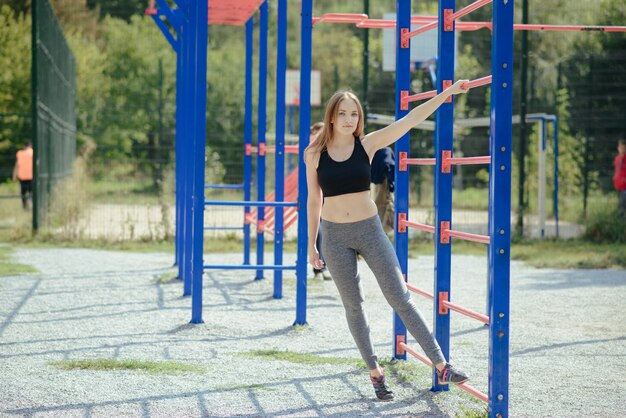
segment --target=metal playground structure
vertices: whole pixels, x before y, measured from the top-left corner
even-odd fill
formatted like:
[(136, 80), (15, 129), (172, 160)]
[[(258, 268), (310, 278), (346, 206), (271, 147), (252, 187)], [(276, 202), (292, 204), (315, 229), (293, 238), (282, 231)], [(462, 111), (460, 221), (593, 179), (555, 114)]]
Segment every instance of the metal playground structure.
[[(176, 262), (179, 268), (179, 278), (184, 281), (184, 295), (191, 295), (191, 323), (202, 323), (202, 279), (204, 269), (232, 269), (255, 270), (255, 279), (262, 279), (264, 270), (274, 271), (274, 298), (282, 298), (282, 270), (296, 270), (296, 324), (306, 324), (307, 277), (307, 189), (304, 169), (284, 179), (284, 159), (286, 152), (298, 153), (300, 165), (309, 140), (312, 56), (312, 32), (315, 25), (325, 23), (355, 24), (358, 28), (396, 28), (396, 120), (409, 113), (410, 103), (432, 97), (451, 85), (455, 79), (454, 69), (455, 31), (491, 30), (491, 74), (468, 83), (467, 88), (491, 85), (490, 116), (490, 148), (487, 156), (456, 158), (452, 155), (454, 112), (452, 98), (437, 110), (435, 134), (436, 152), (432, 158), (410, 158), (408, 133), (395, 144), (397, 154), (395, 201), (396, 208), (395, 248), (405, 280), (409, 281), (407, 227), (434, 233), (435, 239), (435, 282), (433, 295), (407, 282), (410, 291), (433, 300), (434, 332), (446, 359), (450, 356), (450, 310), (469, 316), (489, 326), (488, 393), (483, 393), (466, 384), (458, 387), (488, 403), (490, 417), (507, 417), (509, 408), (509, 327), (511, 207), (513, 64), (513, 30), (626, 32), (626, 27), (576, 26), (513, 24), (514, 0), (479, 0), (456, 11), (456, 0), (439, 0), (438, 16), (411, 16), (411, 0), (396, 0), (396, 20), (372, 19), (363, 14), (331, 13), (313, 17), (313, 0), (301, 1), (301, 37), (299, 142), (297, 147), (285, 147), (285, 81), (287, 50), (287, 0), (277, 0), (276, 127), (274, 148), (266, 146), (266, 106), (268, 0), (227, 1), (223, 0), (175, 0), (175, 9), (165, 0), (152, 0), (147, 10), (177, 54), (176, 139)], [(204, 201), (206, 126), (207, 23), (245, 26), (246, 45), (244, 151), (244, 185), (207, 185), (212, 188), (231, 188), (244, 190), (243, 201)], [(488, 235), (479, 235), (452, 229), (452, 165), (489, 164), (489, 206)], [(488, 315), (452, 303), (451, 264), (452, 238), (474, 241), (488, 245)], [(204, 205), (223, 205), (243, 208), (244, 260), (242, 265), (204, 265), (203, 260)], [(438, 35), (437, 90), (411, 95), (409, 47), (413, 36), (436, 28)], [(409, 220), (409, 183), (408, 168), (412, 165), (435, 165), (435, 225), (426, 225)], [(252, 145), (252, 83), (253, 15), (259, 10), (258, 139), (256, 146)], [(393, 356), (405, 360), (407, 352), (429, 365), (428, 360), (408, 345), (406, 327), (394, 313)], [(283, 263), (283, 237), (286, 226), (297, 222), (298, 235), (297, 263), (291, 266)], [(275, 175), (276, 190), (272, 196), (265, 193), (265, 156), (270, 150), (276, 154)], [(457, 21), (478, 9), (492, 4), (492, 22)], [(274, 237), (274, 264), (264, 264), (264, 234), (270, 227)], [(257, 224), (257, 263), (250, 264), (251, 225)], [(257, 156), (257, 193), (255, 201), (251, 199), (252, 154)], [(434, 373), (432, 391), (447, 390), (447, 386), (440, 386)], [(265, 208), (274, 208), (270, 219), (266, 218)], [(422, 25), (411, 32), (411, 24)]]

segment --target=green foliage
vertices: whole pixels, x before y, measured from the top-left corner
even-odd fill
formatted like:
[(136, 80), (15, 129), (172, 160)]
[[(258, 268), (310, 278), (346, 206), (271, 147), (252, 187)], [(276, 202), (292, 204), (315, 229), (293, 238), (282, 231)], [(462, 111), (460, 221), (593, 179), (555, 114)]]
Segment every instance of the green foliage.
[(30, 273), (37, 272), (37, 269), (31, 266), (14, 262), (11, 258), (13, 251), (11, 248), (2, 245), (0, 248), (0, 276), (12, 276), (21, 274), (26, 273)]
[(585, 229), (584, 238), (590, 242), (599, 243), (626, 243), (626, 216), (621, 214), (613, 207), (604, 207), (591, 213), (585, 221)]

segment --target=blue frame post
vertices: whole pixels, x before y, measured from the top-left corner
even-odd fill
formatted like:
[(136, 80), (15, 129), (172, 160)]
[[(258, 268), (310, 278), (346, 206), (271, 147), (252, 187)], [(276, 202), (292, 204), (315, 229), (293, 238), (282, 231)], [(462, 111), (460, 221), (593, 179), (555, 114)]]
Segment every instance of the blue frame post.
[(184, 134), (185, 138), (183, 142), (184, 157), (183, 190), (183, 207), (184, 215), (183, 226), (184, 232), (183, 255), (183, 296), (191, 296), (192, 290), (192, 273), (191, 275), (193, 245), (192, 236), (193, 232), (192, 223), (192, 199), (193, 163), (191, 159), (193, 154), (193, 119), (191, 114), (193, 107), (193, 86), (190, 85), (193, 78), (193, 63), (192, 58), (195, 54), (194, 47), (194, 37), (192, 29), (193, 12), (190, 3), (185, 4), (187, 18), (183, 25), (183, 41), (182, 45), (183, 59), (183, 71), (184, 77), (183, 88), (184, 96), (181, 110), (184, 115)]
[[(404, 116), (409, 112), (408, 105), (404, 110), (401, 101), (401, 91), (410, 91), (410, 41), (403, 46), (401, 40), (402, 31), (410, 30), (411, 10), (411, 0), (397, 0), (396, 5), (396, 80), (395, 113), (396, 121)], [(407, 166), (401, 172), (399, 163), (395, 165), (395, 215), (405, 214), (408, 220), (409, 204), (408, 200), (409, 194), (409, 172)], [(395, 249), (401, 269), (406, 281), (408, 280), (408, 233), (406, 228), (400, 233), (399, 223), (396, 218), (394, 235)], [(393, 356), (397, 359), (406, 360), (406, 352), (399, 346), (399, 342), (407, 343), (407, 328), (394, 310), (393, 321), (394, 325)], [(395, 152), (398, 160), (405, 151), (408, 155), (410, 148), (410, 131), (395, 143)]]
[(306, 181), (306, 173), (304, 161), (304, 150), (309, 145), (311, 72), (312, 66), (312, 24), (313, 0), (302, 0), (301, 11), (301, 43), (300, 88), (299, 140), (298, 183), (298, 238), (297, 263), (296, 318), (294, 325), (306, 325), (307, 278), (308, 242), (308, 232), (307, 207), (308, 189)]
[(510, 245), (511, 177), (512, 165), (511, 161), (512, 139), (513, 35), (514, 0), (497, 0), (493, 2), (492, 68), (490, 148), (492, 160), (490, 168), (490, 196), (489, 209), (491, 245), (489, 247), (489, 285), (491, 304), (489, 314), (490, 319), (489, 332), (489, 369), (488, 408), (490, 417), (508, 418), (509, 349), (510, 279)]
[[(287, 0), (278, 0), (277, 37), (276, 90), (276, 126), (275, 131), (276, 135), (275, 166), (275, 201), (280, 202), (284, 201), (285, 129), (285, 103), (287, 44)], [(283, 265), (284, 218), (284, 208), (279, 206), (275, 208), (274, 247), (274, 265)], [(274, 270), (274, 290), (273, 297), (277, 299), (282, 298), (282, 270)]]
[(559, 220), (558, 187), (559, 183), (558, 179), (559, 171), (558, 158), (559, 154), (558, 145), (558, 117), (555, 115), (551, 115), (550, 119), (553, 123), (553, 148), (554, 160), (553, 201), (553, 209), (555, 218), (556, 232), (556, 237), (559, 238)]
[(192, 274), (192, 316), (191, 323), (202, 323), (203, 258), (204, 186), (206, 143), (207, 72), (208, 24), (208, 2), (204, 0), (197, 0), (192, 8), (194, 12), (190, 16), (191, 29), (189, 36), (195, 38), (194, 42), (195, 58), (192, 83), (193, 99), (193, 106), (192, 110), (193, 120), (193, 201)]
[[(266, 169), (265, 154), (266, 132), (266, 120), (267, 116), (266, 107), (267, 56), (268, 13), (268, 7), (267, 0), (265, 0), (260, 7), (259, 40), (259, 82), (258, 105), (258, 138), (257, 143), (258, 147), (257, 160), (257, 201), (265, 201), (265, 185)], [(265, 208), (259, 207), (257, 211), (257, 265), (264, 265), (264, 230)], [(259, 268), (256, 272), (255, 280), (260, 280), (264, 279), (263, 270)]]
[[(452, 223), (452, 197), (453, 169), (446, 173), (442, 173), (442, 152), (453, 152), (454, 97), (449, 102), (442, 104), (436, 114), (435, 151), (436, 155), (435, 180), (435, 277), (433, 313), (434, 317), (434, 335), (440, 346), (444, 357), (449, 361), (450, 341), (450, 316), (449, 311), (439, 311), (440, 299), (451, 300), (451, 240), (443, 244), (441, 238), (442, 222), (449, 222), (449, 229)], [(447, 81), (454, 83), (454, 63), (455, 37), (454, 22), (451, 30), (446, 30), (444, 23), (446, 13), (454, 12), (456, 0), (440, 0), (439, 4), (437, 88), (438, 92), (442, 92)], [(439, 385), (437, 375), (433, 370), (432, 391), (444, 391), (449, 389), (449, 385)]]
[[(244, 134), (244, 201), (251, 201), (251, 184), (252, 162), (251, 150), (252, 144), (252, 86), (253, 42), (253, 27), (254, 29), (253, 17), (250, 17), (245, 26), (246, 53), (245, 60), (245, 93)], [(250, 206), (245, 206), (244, 213), (243, 264), (250, 265), (250, 250), (251, 244), (249, 215), (251, 211)]]

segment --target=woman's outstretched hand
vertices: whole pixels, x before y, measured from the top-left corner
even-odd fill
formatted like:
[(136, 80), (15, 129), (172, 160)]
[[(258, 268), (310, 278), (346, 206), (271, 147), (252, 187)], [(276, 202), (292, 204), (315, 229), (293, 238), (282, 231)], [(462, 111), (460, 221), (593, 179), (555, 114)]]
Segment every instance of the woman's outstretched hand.
[(466, 93), (469, 89), (466, 84), (470, 82), (467, 80), (462, 79), (457, 81), (448, 89), (452, 95)]
[(324, 268), (324, 264), (322, 260), (320, 258), (318, 250), (315, 248), (311, 248), (309, 251), (309, 261), (313, 268), (320, 270)]

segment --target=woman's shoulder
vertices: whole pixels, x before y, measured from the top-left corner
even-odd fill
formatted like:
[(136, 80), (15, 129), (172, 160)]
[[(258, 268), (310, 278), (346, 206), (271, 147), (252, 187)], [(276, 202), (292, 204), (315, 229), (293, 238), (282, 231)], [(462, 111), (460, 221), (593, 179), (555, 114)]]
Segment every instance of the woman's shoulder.
[(316, 147), (307, 147), (304, 152), (304, 160), (305, 164), (310, 165), (311, 165), (316, 168), (317, 168), (321, 154), (321, 150), (314, 148)]

